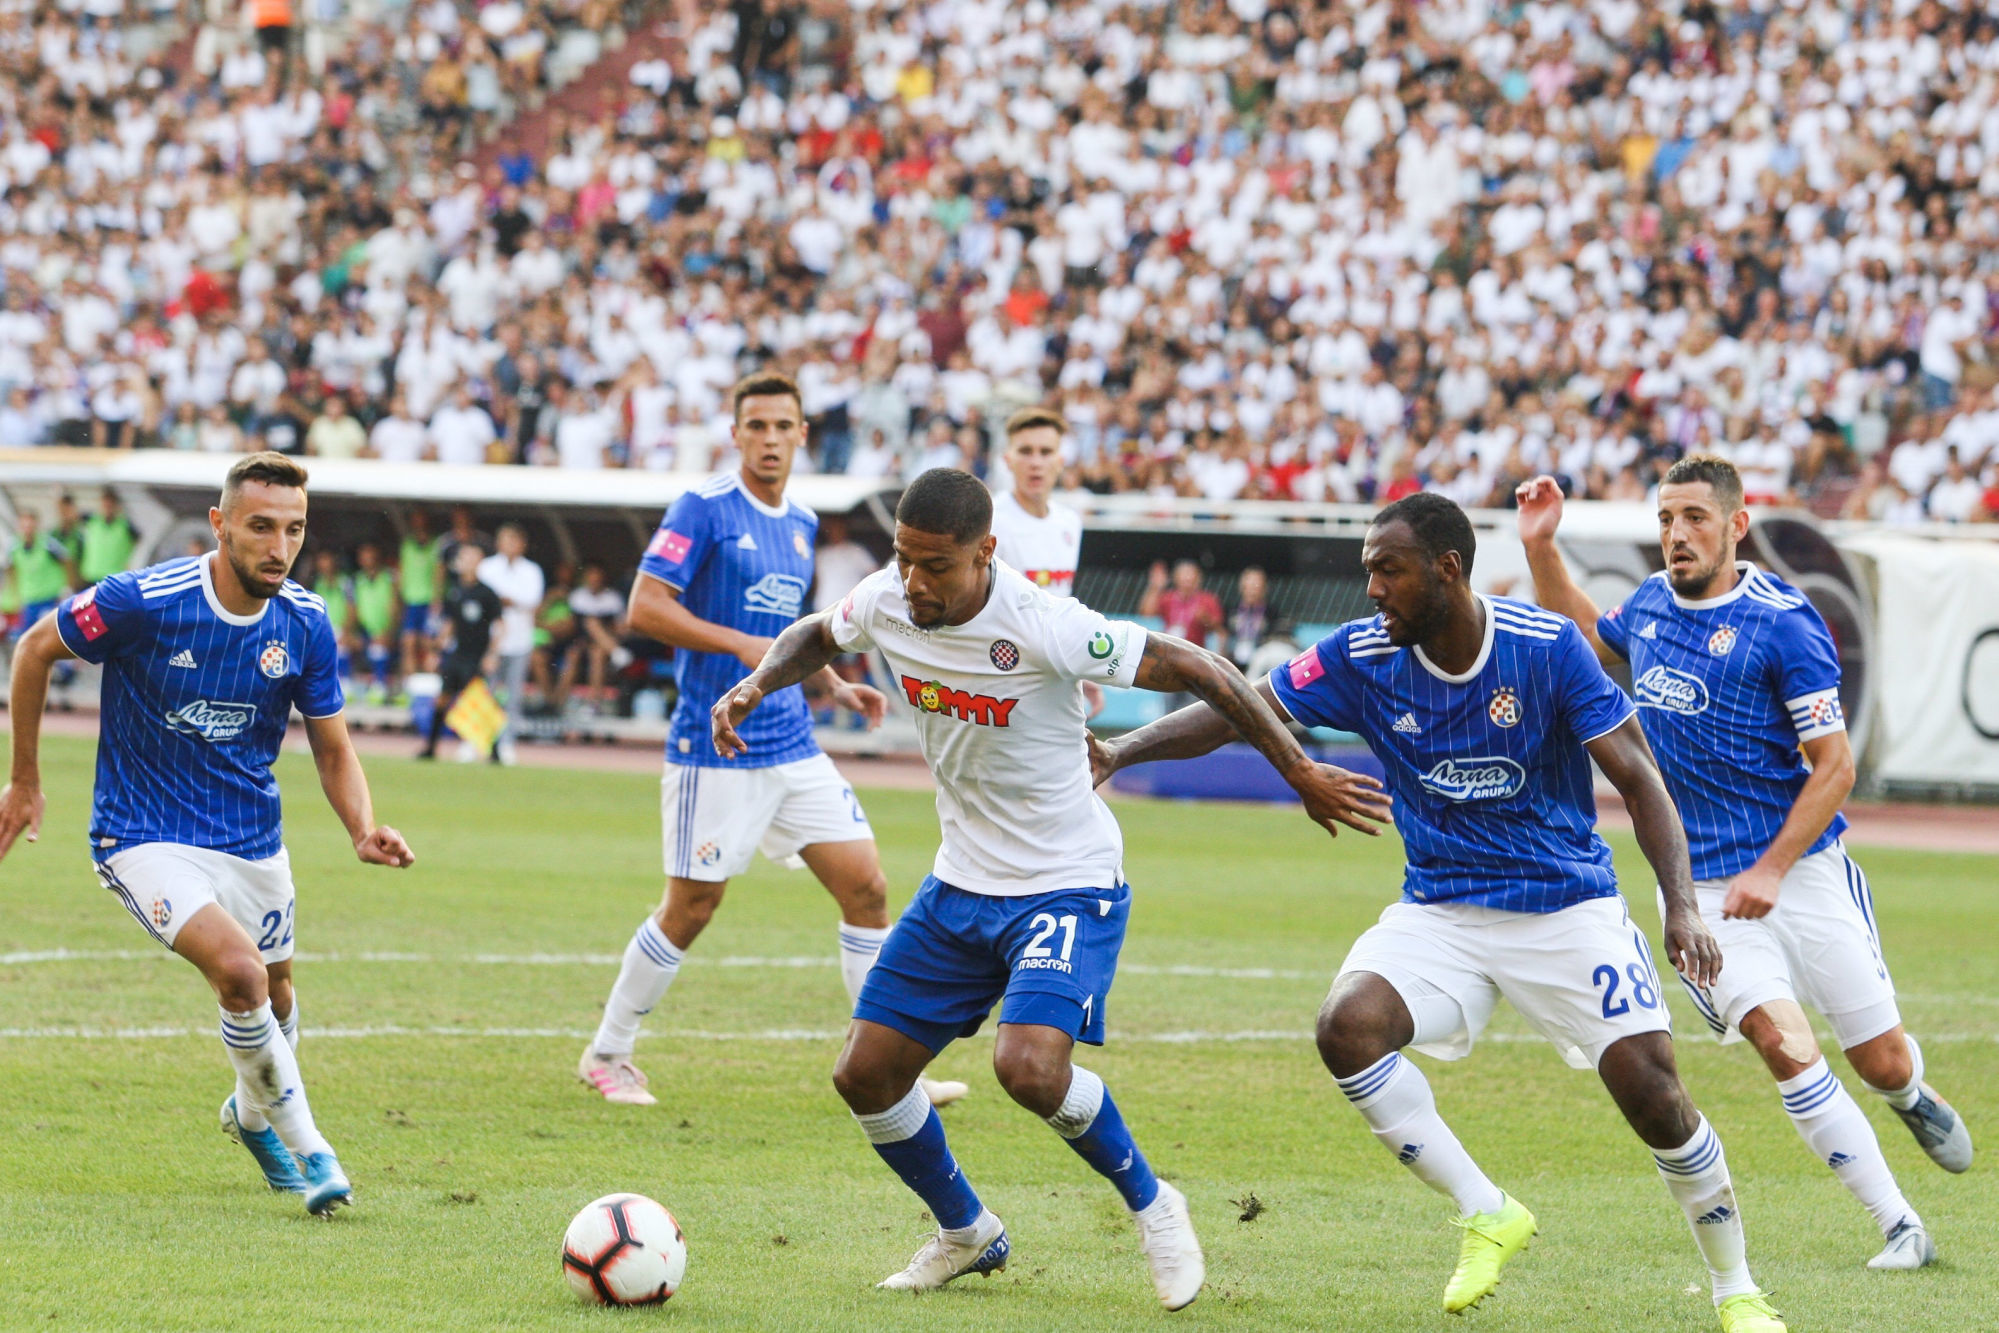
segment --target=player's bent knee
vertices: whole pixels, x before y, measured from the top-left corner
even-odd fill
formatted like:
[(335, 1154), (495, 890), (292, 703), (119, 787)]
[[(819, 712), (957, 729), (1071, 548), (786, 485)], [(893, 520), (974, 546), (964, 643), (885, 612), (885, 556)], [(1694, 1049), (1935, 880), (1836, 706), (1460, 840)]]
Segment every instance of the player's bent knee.
[(1045, 1118), (1059, 1110), (1068, 1091), (1073, 1074), (1069, 1061), (1040, 1052), (1019, 1052), (1003, 1053), (996, 1050), (994, 1067), (997, 1078), (1010, 1097), (1026, 1109)]
[(1400, 997), (1386, 980), (1372, 974), (1354, 973), (1339, 979), (1319, 1010), (1315, 1027), (1315, 1041), (1322, 1061), (1335, 1077), (1350, 1077), (1410, 1042), (1414, 1026)]
[(1614, 1042), (1599, 1056), (1598, 1074), (1632, 1129), (1645, 1144), (1656, 1149), (1675, 1149), (1691, 1138), (1698, 1126), (1699, 1115), (1678, 1074), (1669, 1037), (1661, 1031), (1631, 1035)]
[(1907, 1038), (1903, 1029), (1899, 1026), (1885, 1034), (1847, 1049), (1846, 1055), (1855, 1072), (1868, 1087), (1880, 1089), (1902, 1089), (1915, 1079), (1916, 1073)]
[(211, 965), (205, 973), (223, 1007), (235, 1013), (246, 1013), (256, 1010), (270, 998), (268, 974), (260, 957), (254, 953), (242, 955), (232, 955)]
[(897, 1088), (893, 1071), (885, 1065), (879, 1065), (848, 1050), (843, 1052), (836, 1064), (832, 1078), (836, 1091), (848, 1107), (858, 1115), (877, 1114), (890, 1108), (906, 1094), (908, 1088)]
[(1789, 1000), (1774, 1000), (1759, 1006), (1743, 1018), (1739, 1026), (1745, 1039), (1751, 1043), (1778, 1078), (1794, 1077), (1808, 1068), (1819, 1058), (1820, 1050), (1808, 1018), (1800, 1006)]

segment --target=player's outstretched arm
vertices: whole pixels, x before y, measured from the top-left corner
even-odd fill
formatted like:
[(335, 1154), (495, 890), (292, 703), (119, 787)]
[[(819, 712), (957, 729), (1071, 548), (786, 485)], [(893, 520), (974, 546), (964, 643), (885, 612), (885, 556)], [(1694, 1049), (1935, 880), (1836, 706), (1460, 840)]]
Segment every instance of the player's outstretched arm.
[(1682, 824), (1635, 714), (1611, 731), (1587, 743), (1588, 751), (1625, 801), (1641, 849), (1658, 880), (1665, 903), (1663, 929), (1665, 950), (1673, 967), (1696, 986), (1710, 986), (1721, 970), (1722, 959), (1718, 943), (1701, 919), (1694, 894), (1688, 848)]
[(45, 803), (39, 768), (39, 737), (51, 671), (56, 661), (73, 657), (58, 635), (53, 614), (42, 619), (23, 636), (14, 653), (10, 696), (10, 720), (12, 731), (12, 760), (9, 784), (0, 793), (0, 857), (4, 857), (22, 835), (30, 842), (37, 841)]
[(769, 693), (799, 683), (830, 665), (841, 651), (831, 631), (831, 611), (822, 611), (795, 622), (774, 640), (749, 676), (717, 700), (711, 711), (711, 735), (718, 754), (731, 759), (748, 751), (735, 729)]
[(412, 864), (415, 858), (402, 834), (390, 827), (374, 824), (370, 791), (341, 713), (324, 718), (306, 719), (306, 729), (324, 793), (349, 834), (359, 859), (365, 863), (403, 868)]
[(1570, 575), (1554, 539), (1562, 516), (1563, 498), (1559, 483), (1545, 474), (1524, 482), (1516, 490), (1519, 535), (1526, 553), (1534, 585), (1536, 602), (1544, 609), (1558, 613), (1577, 624), (1603, 664), (1609, 665), (1623, 658), (1600, 638), (1596, 626), (1601, 612)]
[(1388, 817), (1388, 802), (1375, 779), (1312, 761), (1291, 734), (1267, 683), (1258, 692), (1228, 659), (1167, 634), (1148, 634), (1134, 682), (1140, 688), (1169, 693), (1188, 691), (1204, 701), (1200, 706), (1181, 710), (1118, 743), (1119, 767), (1149, 759), (1182, 758), (1208, 753), (1236, 734), (1255, 746), (1299, 795), (1309, 816), (1336, 837), (1340, 823), (1373, 836)]

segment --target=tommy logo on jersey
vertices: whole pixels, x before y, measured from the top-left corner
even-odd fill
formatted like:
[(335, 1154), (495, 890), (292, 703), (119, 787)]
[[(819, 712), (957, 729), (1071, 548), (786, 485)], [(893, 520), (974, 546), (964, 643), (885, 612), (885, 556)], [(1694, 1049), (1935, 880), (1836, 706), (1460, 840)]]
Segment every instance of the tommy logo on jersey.
[(911, 705), (933, 714), (948, 712), (960, 720), (1002, 728), (1009, 726), (1009, 715), (1019, 700), (964, 692), (935, 681), (924, 681), (910, 675), (902, 675), (900, 681)]
[(1434, 793), (1454, 801), (1505, 799), (1518, 793), (1525, 786), (1526, 776), (1521, 764), (1501, 756), (1486, 756), (1463, 760), (1444, 758), (1419, 778), (1423, 786)]
[(198, 736), (210, 742), (226, 741), (236, 738), (250, 726), (257, 714), (255, 704), (218, 701), (196, 700), (165, 716), (164, 720), (171, 729)]
[(1698, 677), (1660, 665), (1654, 665), (1633, 681), (1636, 706), (1655, 708), (1690, 716), (1704, 712), (1710, 703), (1705, 683)]
[(287, 674), (290, 664), (289, 653), (283, 642), (270, 640), (263, 649), (258, 661), (260, 671), (268, 678), (279, 679)]
[(1000, 639), (993, 642), (989, 651), (989, 657), (995, 667), (1002, 672), (1010, 672), (1018, 666), (1020, 659), (1019, 649), (1011, 640)]
[(1504, 728), (1509, 728), (1519, 723), (1522, 717), (1522, 707), (1516, 691), (1510, 687), (1500, 687), (1494, 691), (1488, 705), (1488, 717), (1494, 725)]
[(1711, 654), (1718, 656), (1725, 656), (1731, 651), (1737, 640), (1737, 632), (1734, 627), (1725, 625), (1715, 630), (1708, 639), (1708, 649)]

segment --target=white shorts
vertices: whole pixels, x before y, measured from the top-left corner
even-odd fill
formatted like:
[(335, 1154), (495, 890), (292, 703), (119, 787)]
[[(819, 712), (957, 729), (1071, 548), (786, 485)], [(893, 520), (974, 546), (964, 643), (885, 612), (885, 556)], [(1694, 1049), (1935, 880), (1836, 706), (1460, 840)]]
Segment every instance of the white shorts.
[(1397, 990), (1415, 1021), (1414, 1050), (1452, 1061), (1469, 1053), (1502, 996), (1577, 1069), (1594, 1069), (1607, 1047), (1628, 1036), (1670, 1030), (1670, 1020), (1648, 942), (1629, 917), (1621, 896), (1590, 900), (1552, 913), (1524, 913), (1449, 904), (1395, 903), (1355, 942), (1340, 971), (1379, 974)]
[(757, 850), (780, 862), (812, 844), (872, 840), (872, 829), (853, 791), (828, 756), (821, 754), (791, 763), (741, 770), (666, 763), (662, 780), (662, 815), (665, 871), (671, 877), (711, 882), (729, 880), (747, 870)]
[(1704, 992), (1687, 987), (1711, 1030), (1724, 1042), (1740, 1041), (1739, 1021), (1762, 1004), (1784, 999), (1817, 1009), (1832, 1029), (1841, 1049), (1849, 1049), (1890, 1031), (1901, 1022), (1893, 983), (1881, 952), (1870, 890), (1863, 872), (1847, 855), (1842, 842), (1800, 859), (1783, 878), (1776, 907), (1762, 919), (1723, 919), (1722, 912), (1728, 889), (1728, 880), (1695, 882), (1701, 915), (1721, 947), (1723, 966), (1715, 984)]
[(122, 849), (94, 866), (101, 881), (155, 939), (171, 949), (181, 927), (206, 905), (216, 904), (248, 932), (268, 965), (292, 958), (295, 893), (286, 850), (263, 860), (248, 860), (208, 849), (169, 843), (145, 843)]

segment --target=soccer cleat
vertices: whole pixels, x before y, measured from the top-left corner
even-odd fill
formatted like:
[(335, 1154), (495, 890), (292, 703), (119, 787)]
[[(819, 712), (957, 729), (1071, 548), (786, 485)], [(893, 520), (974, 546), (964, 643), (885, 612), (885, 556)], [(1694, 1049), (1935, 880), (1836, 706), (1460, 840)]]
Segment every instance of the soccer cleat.
[(607, 1101), (617, 1104), (650, 1106), (657, 1104), (657, 1098), (646, 1090), (647, 1078), (632, 1062), (629, 1057), (605, 1057), (586, 1047), (577, 1070), (579, 1079), (599, 1092)]
[(1167, 1311), (1178, 1311), (1195, 1301), (1206, 1277), (1204, 1257), (1195, 1233), (1185, 1195), (1163, 1180), (1154, 1202), (1133, 1214), (1138, 1226), (1141, 1249), (1147, 1259), (1156, 1293)]
[(973, 1239), (963, 1242), (950, 1240), (941, 1229), (926, 1240), (903, 1270), (877, 1284), (879, 1289), (920, 1291), (935, 1290), (968, 1273), (990, 1274), (1004, 1268), (1010, 1253), (1010, 1243), (1003, 1224), (990, 1210), (983, 1210), (973, 1226)]
[(1918, 1101), (1908, 1109), (1893, 1108), (1926, 1153), (1937, 1165), (1954, 1174), (1968, 1170), (1973, 1160), (1973, 1143), (1962, 1118), (1925, 1083), (1920, 1085)]
[(1723, 1333), (1787, 1333), (1786, 1326), (1764, 1293), (1751, 1293), (1725, 1298), (1717, 1308)]
[(1912, 1220), (1904, 1220), (1889, 1233), (1882, 1251), (1867, 1263), (1866, 1267), (1873, 1270), (1890, 1271), (1913, 1271), (1934, 1263), (1939, 1255), (1934, 1243), (1920, 1224)]
[(222, 1131), (249, 1151), (259, 1166), (270, 1189), (275, 1191), (303, 1194), (307, 1191), (307, 1182), (299, 1170), (297, 1162), (272, 1128), (255, 1131), (244, 1128), (238, 1118), (236, 1099), (233, 1092), (221, 1106), (220, 1117)]
[(953, 1080), (935, 1080), (921, 1077), (918, 1082), (933, 1107), (944, 1107), (966, 1096), (968, 1092), (968, 1086), (965, 1082)]
[(1525, 1247), (1538, 1230), (1535, 1217), (1510, 1195), (1503, 1195), (1502, 1206), (1496, 1211), (1453, 1220), (1465, 1232), (1458, 1265), (1447, 1285), (1443, 1304), (1446, 1312), (1458, 1313), (1470, 1308), (1496, 1289), (1503, 1265)]
[(304, 1202), (308, 1212), (316, 1216), (327, 1217), (338, 1207), (351, 1205), (352, 1188), (332, 1152), (310, 1154), (301, 1160), (307, 1183)]

